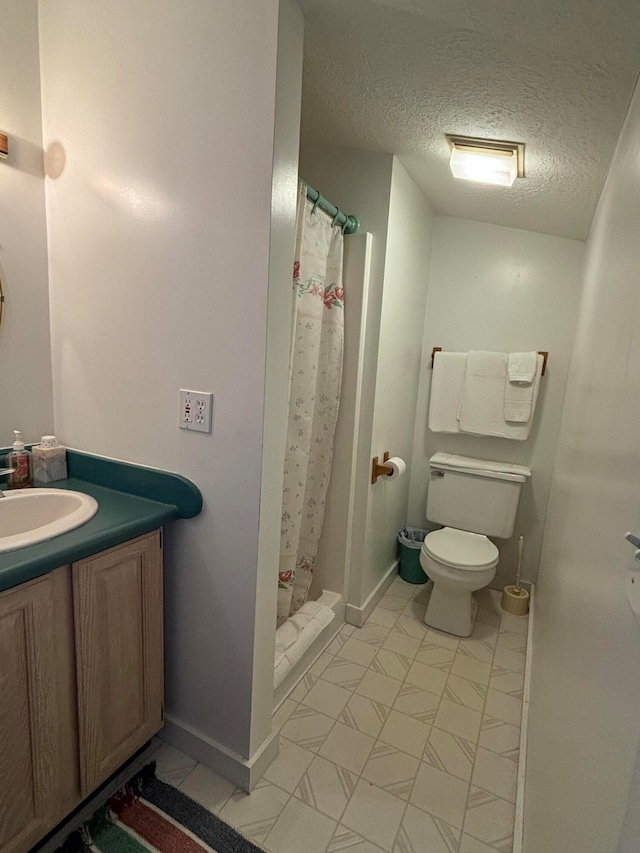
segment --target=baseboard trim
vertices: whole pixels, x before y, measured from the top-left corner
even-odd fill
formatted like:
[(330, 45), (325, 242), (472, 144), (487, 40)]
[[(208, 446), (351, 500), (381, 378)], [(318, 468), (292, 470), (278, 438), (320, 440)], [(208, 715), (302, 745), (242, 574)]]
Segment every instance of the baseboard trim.
[(523, 702), (519, 750), (514, 833), (513, 853), (524, 853), (524, 813), (528, 726), (532, 664), (535, 609), (535, 595), (536, 591), (534, 583), (529, 583), (530, 595), (530, 602), (523, 696)]
[(349, 624), (359, 627), (363, 626), (371, 613), (395, 578), (401, 560), (397, 559), (392, 564), (371, 593), (367, 598), (362, 606), (358, 606), (347, 603), (345, 609), (345, 621)]
[(248, 760), (183, 722), (166, 714), (164, 728), (162, 732), (162, 739), (174, 746), (195, 760), (232, 782), (249, 793), (255, 786), (278, 753), (279, 747), (278, 732), (271, 732), (256, 752)]

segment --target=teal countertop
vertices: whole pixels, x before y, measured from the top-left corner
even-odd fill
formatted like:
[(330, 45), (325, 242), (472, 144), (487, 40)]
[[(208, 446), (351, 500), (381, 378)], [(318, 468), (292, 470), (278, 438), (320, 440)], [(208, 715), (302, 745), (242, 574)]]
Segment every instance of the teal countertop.
[(95, 498), (98, 503), (98, 511), (92, 519), (74, 530), (37, 544), (0, 554), (0, 591), (4, 590), (42, 575), (58, 567), (77, 561), (154, 530), (177, 518), (188, 518), (198, 514), (202, 506), (202, 498), (196, 486), (185, 478), (159, 470), (146, 468), (73, 451), (68, 451), (69, 479), (42, 485), (47, 488), (57, 488), (83, 492)]

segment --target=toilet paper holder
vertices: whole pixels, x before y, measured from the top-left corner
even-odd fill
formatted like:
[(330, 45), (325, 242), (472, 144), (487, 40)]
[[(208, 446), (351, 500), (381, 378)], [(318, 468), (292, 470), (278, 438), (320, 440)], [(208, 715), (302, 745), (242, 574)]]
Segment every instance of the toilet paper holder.
[[(394, 470), (389, 466), (384, 464), (379, 464), (378, 457), (374, 457), (372, 461), (372, 467), (371, 484), (376, 484), (378, 477), (391, 474)], [(390, 457), (389, 452), (385, 452), (383, 456), (383, 463), (387, 462)]]

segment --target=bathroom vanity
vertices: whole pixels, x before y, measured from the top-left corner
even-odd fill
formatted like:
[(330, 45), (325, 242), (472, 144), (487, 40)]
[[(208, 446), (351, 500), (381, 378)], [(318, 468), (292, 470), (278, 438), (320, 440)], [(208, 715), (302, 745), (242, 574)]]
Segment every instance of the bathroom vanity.
[(188, 481), (153, 483), (154, 500), (144, 497), (144, 473), (136, 495), (73, 478), (59, 487), (87, 491), (99, 502), (96, 516), (84, 526), (48, 541), (0, 556), (0, 848), (0, 853), (25, 853), (146, 743), (163, 726), (163, 538), (162, 525), (173, 518), (196, 515), (202, 503), (198, 490)]

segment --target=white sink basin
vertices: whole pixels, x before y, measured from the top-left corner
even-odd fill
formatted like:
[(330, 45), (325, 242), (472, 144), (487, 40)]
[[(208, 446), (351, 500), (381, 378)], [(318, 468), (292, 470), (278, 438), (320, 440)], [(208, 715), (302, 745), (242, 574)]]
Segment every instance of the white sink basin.
[(4, 496), (0, 498), (0, 553), (24, 547), (53, 538), (78, 527), (93, 517), (98, 509), (98, 502), (93, 498), (80, 492), (41, 488), (4, 491)]

